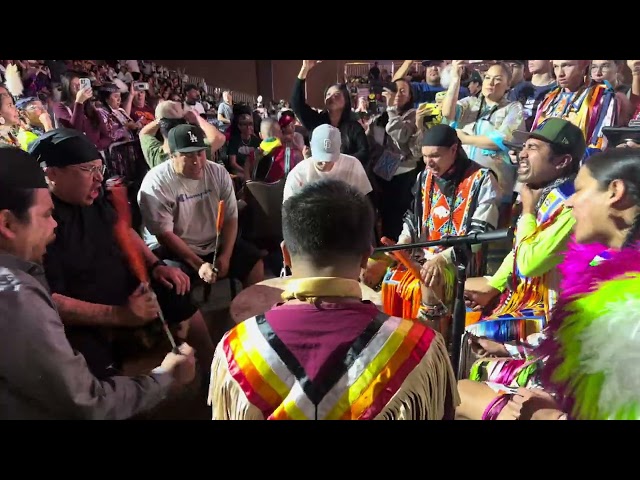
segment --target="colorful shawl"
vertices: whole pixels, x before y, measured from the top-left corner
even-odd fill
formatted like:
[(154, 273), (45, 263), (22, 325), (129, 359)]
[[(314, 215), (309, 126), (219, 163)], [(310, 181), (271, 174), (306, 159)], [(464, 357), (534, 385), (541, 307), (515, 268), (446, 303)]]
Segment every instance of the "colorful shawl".
[[(294, 356), (271, 327), (265, 315), (260, 315), (243, 322), (226, 334), (217, 347), (212, 366), (209, 403), (213, 408), (213, 419), (321, 420), (326, 419), (364, 420), (377, 419), (443, 419), (448, 398), (452, 398), (454, 407), (459, 403), (455, 385), (455, 377), (442, 336), (421, 323), (388, 316), (380, 312), (355, 340), (344, 358), (340, 369), (336, 370), (329, 381), (316, 384), (309, 378)], [(344, 284), (349, 295), (358, 287), (358, 282), (333, 278), (315, 278), (289, 283), (283, 297), (312, 299), (336, 293)]]
[(550, 91), (540, 105), (531, 130), (532, 132), (545, 119), (551, 117), (558, 117), (567, 120), (580, 128), (584, 134), (588, 149), (585, 153), (585, 158), (605, 148), (605, 138), (602, 134), (602, 127), (615, 125), (617, 120), (617, 106), (615, 92), (603, 84), (593, 82), (589, 85), (585, 85), (571, 95), (565, 96), (563, 87), (558, 87)]
[(563, 278), (561, 289), (562, 294), (552, 315), (546, 339), (537, 351), (539, 355), (548, 357), (541, 374), (544, 389), (559, 394), (562, 409), (573, 418), (582, 420), (605, 419), (640, 419), (640, 254), (638, 246), (615, 252), (606, 252), (604, 247), (597, 245), (572, 245), (568, 249), (565, 260), (560, 267)]
[[(421, 186), (421, 198), (423, 202), (423, 215), (421, 220), (422, 236), (427, 241), (436, 241), (448, 236), (459, 236), (468, 234), (473, 226), (472, 222), (483, 182), (490, 172), (475, 162), (470, 163), (449, 198), (443, 190), (430, 170), (424, 178), (424, 182)], [(396, 268), (389, 269), (383, 281), (382, 292), (384, 311), (388, 314), (414, 319), (418, 318), (421, 302), (420, 277), (401, 265)], [(445, 271), (445, 294), (442, 300), (449, 309), (452, 305), (454, 292), (454, 274), (451, 268)], [(445, 249), (443, 248), (429, 248), (423, 250), (427, 260)]]
[[(514, 263), (512, 276), (509, 289), (504, 295), (496, 309), (478, 322), (468, 326), (467, 330), (478, 336), (485, 336), (496, 341), (503, 342), (515, 341), (523, 342), (529, 335), (540, 332), (545, 327), (549, 312), (555, 302), (555, 293), (548, 288), (551, 281), (551, 276), (556, 274), (555, 269), (539, 277), (531, 278), (522, 275), (517, 264), (517, 255), (520, 245), (516, 244), (514, 248)], [(538, 226), (532, 237), (550, 226), (564, 209), (564, 201), (574, 193), (573, 178), (564, 179), (545, 195), (538, 209), (536, 218)], [(473, 312), (468, 315), (467, 323), (472, 323), (474, 317)], [(522, 239), (521, 243), (527, 241), (529, 237)]]

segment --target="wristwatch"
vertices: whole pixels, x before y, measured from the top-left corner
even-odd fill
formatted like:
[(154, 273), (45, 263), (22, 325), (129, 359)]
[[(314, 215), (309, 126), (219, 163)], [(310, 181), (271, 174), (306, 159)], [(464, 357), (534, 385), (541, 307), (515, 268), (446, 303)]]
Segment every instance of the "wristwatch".
[(162, 260), (158, 260), (151, 266), (150, 271), (152, 272), (159, 266), (167, 266), (167, 264)]

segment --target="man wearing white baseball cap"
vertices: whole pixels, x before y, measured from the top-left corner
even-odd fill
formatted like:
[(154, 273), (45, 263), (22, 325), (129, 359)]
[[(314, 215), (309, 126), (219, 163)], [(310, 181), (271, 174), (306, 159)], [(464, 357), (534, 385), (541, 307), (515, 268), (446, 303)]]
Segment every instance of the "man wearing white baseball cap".
[(301, 190), (304, 185), (323, 179), (332, 178), (342, 180), (359, 190), (363, 195), (367, 195), (372, 191), (372, 187), (362, 164), (356, 157), (340, 153), (341, 145), (341, 134), (339, 129), (324, 123), (313, 130), (310, 142), (311, 156), (294, 167), (287, 177), (284, 190), (283, 202)]

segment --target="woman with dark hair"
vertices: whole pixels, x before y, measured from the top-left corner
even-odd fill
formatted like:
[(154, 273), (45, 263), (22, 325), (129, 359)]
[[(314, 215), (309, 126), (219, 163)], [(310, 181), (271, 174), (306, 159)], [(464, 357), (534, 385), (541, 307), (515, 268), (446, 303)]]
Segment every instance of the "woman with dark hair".
[[(375, 182), (375, 202), (380, 214), (382, 223), (382, 236), (394, 239), (398, 238), (402, 230), (404, 213), (409, 209), (413, 198), (412, 189), (419, 171), (419, 161), (421, 157), (421, 145), (416, 146), (417, 135), (416, 116), (413, 94), (410, 84), (404, 80), (397, 80), (391, 89), (386, 88), (383, 94), (387, 102), (387, 108), (385, 112), (373, 118), (367, 134), (371, 148), (371, 164)], [(420, 161), (420, 167), (425, 165)]]
[(104, 122), (112, 142), (129, 141), (135, 139), (134, 132), (139, 129), (139, 125), (134, 122), (129, 115), (130, 115), (134, 93), (133, 85), (123, 108), (121, 105), (121, 94), (118, 88), (113, 84), (104, 84), (98, 91), (98, 98), (102, 105), (98, 110), (103, 122)]
[(80, 83), (80, 76), (76, 73), (68, 73), (61, 76), (61, 93), (60, 102), (56, 103), (53, 108), (54, 118), (54, 125), (57, 127), (72, 128), (82, 132), (94, 143), (99, 150), (106, 148), (111, 142), (105, 125), (101, 120), (97, 110), (92, 104), (93, 90), (89, 87), (81, 88)]
[(311, 133), (318, 125), (329, 124), (340, 130), (342, 139), (341, 153), (357, 157), (366, 169), (369, 162), (369, 148), (365, 132), (353, 114), (350, 95), (344, 84), (334, 84), (327, 88), (324, 95), (325, 109), (319, 112), (316, 111), (306, 103), (305, 85), (308, 73), (321, 61), (313, 60), (303, 60), (303, 64), (296, 81), (291, 101), (292, 110), (305, 128)]
[(141, 181), (147, 170), (147, 165), (143, 158), (139, 143), (135, 142), (137, 138), (136, 132), (141, 128), (140, 124), (133, 121), (130, 116), (134, 92), (133, 82), (123, 109), (121, 105), (121, 92), (115, 84), (103, 84), (98, 91), (98, 98), (102, 106), (98, 108), (98, 112), (108, 133), (110, 141), (107, 146), (117, 142), (130, 142), (121, 147), (110, 149), (110, 154), (105, 156), (109, 177), (122, 177), (130, 181)]
[(581, 169), (575, 181), (576, 191), (567, 203), (576, 219), (575, 240), (578, 245), (571, 245), (561, 268), (564, 276), (562, 294), (550, 323), (546, 341), (540, 346), (540, 353), (549, 357), (541, 374), (544, 388), (557, 395), (561, 410), (571, 418), (589, 420), (617, 419), (622, 420), (640, 420), (640, 393), (635, 382), (639, 377), (637, 356), (640, 349), (640, 156), (636, 149), (610, 149), (589, 159)]
[(442, 115), (450, 125), (458, 130), (458, 135), (469, 157), (483, 166), (492, 169), (497, 176), (502, 192), (502, 200), (507, 212), (513, 202), (516, 177), (516, 168), (511, 162), (508, 154), (509, 149), (503, 142), (512, 140), (514, 130), (524, 130), (524, 114), (522, 104), (516, 101), (510, 101), (506, 95), (510, 87), (512, 75), (509, 66), (503, 63), (498, 63), (491, 66), (484, 75), (481, 94), (477, 97), (471, 96), (458, 100), (461, 77), (466, 61), (453, 60), (451, 70), (451, 81), (442, 108)]

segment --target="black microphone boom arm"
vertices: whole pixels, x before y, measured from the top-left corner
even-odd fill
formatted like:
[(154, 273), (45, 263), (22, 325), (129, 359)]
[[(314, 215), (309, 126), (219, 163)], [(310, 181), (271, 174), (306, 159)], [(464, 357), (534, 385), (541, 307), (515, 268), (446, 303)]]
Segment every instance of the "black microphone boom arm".
[(461, 245), (472, 245), (490, 242), (503, 241), (507, 240), (512, 241), (514, 237), (514, 228), (505, 229), (482, 233), (476, 233), (460, 236), (446, 236), (434, 241), (421, 242), (406, 244), (399, 244), (391, 246), (376, 247), (375, 252), (388, 252), (402, 250), (409, 250), (421, 248), (436, 247), (442, 247), (446, 248)]

